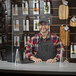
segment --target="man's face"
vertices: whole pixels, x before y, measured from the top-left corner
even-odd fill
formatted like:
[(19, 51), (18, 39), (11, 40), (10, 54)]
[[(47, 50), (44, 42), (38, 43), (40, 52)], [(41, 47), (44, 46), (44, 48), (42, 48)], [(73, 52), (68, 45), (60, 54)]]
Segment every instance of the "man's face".
[(49, 30), (50, 26), (48, 24), (46, 25), (39, 25), (39, 28), (40, 32), (45, 33)]

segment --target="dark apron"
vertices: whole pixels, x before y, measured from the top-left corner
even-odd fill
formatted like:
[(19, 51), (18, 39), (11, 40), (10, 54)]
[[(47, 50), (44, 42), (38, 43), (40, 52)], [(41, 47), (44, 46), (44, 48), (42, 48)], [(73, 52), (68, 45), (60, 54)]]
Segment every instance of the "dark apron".
[(39, 37), (38, 49), (37, 54), (34, 56), (43, 60), (41, 61), (45, 61), (49, 59), (52, 59), (56, 56), (57, 52), (56, 47), (55, 47), (51, 38), (51, 35), (48, 41), (47, 41), (43, 39), (41, 40)]

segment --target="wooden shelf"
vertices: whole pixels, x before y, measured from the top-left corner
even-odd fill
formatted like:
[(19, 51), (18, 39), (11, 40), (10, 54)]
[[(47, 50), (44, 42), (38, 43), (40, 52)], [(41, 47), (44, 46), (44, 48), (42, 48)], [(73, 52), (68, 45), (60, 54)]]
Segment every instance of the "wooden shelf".
[(76, 9), (76, 7), (71, 7), (68, 9)]

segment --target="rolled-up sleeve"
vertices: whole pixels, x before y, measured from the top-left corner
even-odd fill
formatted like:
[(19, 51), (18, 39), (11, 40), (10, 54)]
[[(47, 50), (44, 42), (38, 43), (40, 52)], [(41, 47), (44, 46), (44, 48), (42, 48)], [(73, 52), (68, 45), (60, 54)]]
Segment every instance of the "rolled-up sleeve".
[(57, 53), (56, 57), (58, 61), (60, 58), (61, 50), (62, 52), (62, 57), (64, 57), (64, 50), (65, 52), (64, 46), (62, 42), (58, 36), (57, 35), (56, 42), (57, 49)]
[(30, 39), (27, 44), (25, 54), (27, 58), (30, 58), (30, 56), (33, 56), (32, 51), (33, 44), (33, 40), (31, 39)]

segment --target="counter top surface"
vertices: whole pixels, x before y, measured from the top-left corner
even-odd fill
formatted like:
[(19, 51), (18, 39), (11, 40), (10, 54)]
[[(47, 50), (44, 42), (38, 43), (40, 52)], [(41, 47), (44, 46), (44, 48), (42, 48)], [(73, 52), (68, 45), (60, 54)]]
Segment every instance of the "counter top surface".
[(26, 72), (26, 71), (30, 72), (30, 71), (34, 73), (35, 72), (41, 72), (48, 73), (54, 72), (57, 73), (55, 72), (59, 73), (57, 72), (61, 73), (59, 72), (64, 73), (73, 73), (74, 74), (75, 73), (76, 75), (76, 63), (65, 63), (67, 62), (58, 63), (60, 62), (52, 63), (41, 62), (35, 63), (31, 63), (23, 64), (19, 63), (17, 64), (5, 61), (0, 61), (0, 71), (5, 71), (3, 70), (7, 71), (8, 70), (17, 72), (16, 71)]

